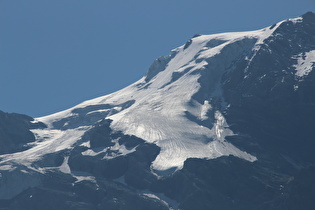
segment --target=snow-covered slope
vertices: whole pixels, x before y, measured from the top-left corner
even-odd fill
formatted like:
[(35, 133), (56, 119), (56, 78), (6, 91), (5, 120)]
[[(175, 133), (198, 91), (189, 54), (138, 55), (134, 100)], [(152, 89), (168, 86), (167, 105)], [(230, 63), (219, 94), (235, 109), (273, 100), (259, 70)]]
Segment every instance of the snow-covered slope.
[(295, 75), (299, 77), (307, 76), (314, 67), (315, 61), (315, 50), (311, 50), (313, 51), (306, 52), (302, 54), (302, 53), (294, 57), (294, 59), (297, 59), (297, 64), (293, 66), (296, 67), (296, 71)]
[[(214, 69), (211, 76), (213, 81), (219, 81), (223, 73), (228, 70), (229, 65), (241, 57), (244, 52), (263, 41), (273, 30), (265, 29), (259, 31), (239, 33), (230, 33), (215, 35), (195, 37), (185, 45), (173, 50), (171, 56), (162, 59), (169, 59), (168, 63), (160, 61), (162, 67), (156, 64), (155, 68), (162, 69), (147, 82), (145, 77), (128, 87), (113, 94), (85, 102), (67, 111), (38, 119), (53, 128), (55, 122), (73, 115), (73, 109), (106, 104), (110, 105), (111, 109), (96, 109), (86, 114), (110, 112), (114, 109), (119, 113), (109, 114), (105, 116), (113, 120), (112, 129), (128, 134), (137, 136), (160, 147), (161, 151), (151, 167), (155, 170), (163, 171), (173, 168), (181, 168), (186, 158), (215, 158), (224, 155), (233, 155), (251, 161), (256, 161), (255, 157), (225, 141), (225, 136), (233, 134), (219, 110), (214, 110), (207, 100), (201, 103), (193, 99), (193, 95), (198, 92), (200, 85), (198, 81), (202, 71), (210, 66)], [(209, 118), (213, 122), (213, 126), (209, 128), (201, 125), (187, 117), (187, 113), (191, 113), (196, 119), (203, 121)], [(213, 92), (208, 94), (220, 98), (220, 87), (214, 87)], [(134, 101), (130, 107), (122, 110), (119, 105), (130, 101)], [(207, 60), (216, 57), (214, 61)], [(65, 124), (72, 123), (66, 120)]]
[[(45, 154), (71, 148), (92, 125), (105, 118), (112, 120), (111, 128), (116, 131), (120, 131), (125, 134), (134, 135), (160, 147), (161, 151), (151, 166), (154, 171), (162, 171), (180, 169), (187, 158), (204, 158), (208, 159), (232, 155), (250, 161), (258, 160), (254, 155), (240, 149), (225, 140), (226, 136), (234, 135), (226, 122), (222, 113), (228, 105), (223, 98), (220, 83), (225, 72), (233, 71), (233, 64), (242, 59), (248, 60), (249, 64), (264, 43), (283, 22), (298, 23), (302, 18), (297, 18), (280, 22), (272, 27), (256, 31), (195, 36), (184, 45), (173, 50), (169, 56), (160, 57), (152, 64), (147, 75), (131, 85), (115, 93), (84, 102), (70, 109), (48, 116), (35, 119), (48, 125), (47, 130), (33, 130), (37, 137), (37, 141), (32, 148), (26, 151), (10, 155), (2, 156), (3, 162), (13, 160), (24, 164), (31, 163), (34, 159), (38, 159)], [(314, 60), (313, 50), (305, 55), (299, 55), (295, 66), (297, 70), (296, 75), (300, 76), (305, 75), (311, 71), (311, 65)], [(202, 92), (200, 80), (208, 80), (208, 92)], [(93, 153), (86, 152), (86, 156)], [(122, 152), (125, 148), (120, 148)]]

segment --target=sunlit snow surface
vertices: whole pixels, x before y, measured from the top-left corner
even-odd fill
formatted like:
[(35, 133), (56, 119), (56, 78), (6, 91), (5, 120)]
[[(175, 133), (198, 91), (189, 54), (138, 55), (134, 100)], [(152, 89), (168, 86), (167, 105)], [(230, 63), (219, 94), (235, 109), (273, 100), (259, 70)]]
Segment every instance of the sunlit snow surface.
[[(223, 116), (219, 110), (212, 110), (211, 102), (206, 100), (201, 104), (191, 98), (200, 88), (198, 81), (201, 71), (211, 65), (223, 69), (217, 69), (212, 76), (219, 80), (226, 67), (225, 64), (229, 63), (238, 57), (244, 50), (239, 42), (243, 39), (253, 39), (261, 42), (260, 37), (266, 36), (264, 35), (271, 32), (267, 29), (259, 31), (238, 33), (229, 33), (216, 35), (200, 36), (192, 39), (192, 42), (185, 50), (183, 45), (172, 52), (175, 56), (171, 59), (167, 66), (148, 82), (145, 81), (145, 77), (141, 79), (137, 82), (121, 90), (112, 94), (82, 103), (72, 109), (49, 116), (37, 119), (53, 127), (53, 122), (59, 120), (65, 116), (71, 116), (71, 110), (88, 106), (99, 104), (109, 104), (113, 106), (135, 99), (135, 103), (130, 107), (108, 117), (113, 120), (111, 126), (113, 130), (121, 131), (126, 134), (134, 135), (157, 145), (161, 148), (161, 152), (153, 163), (152, 168), (158, 171), (162, 171), (174, 168), (182, 168), (184, 161), (188, 158), (215, 158), (225, 155), (233, 155), (251, 161), (256, 161), (255, 157), (245, 152), (240, 150), (225, 140), (225, 136), (234, 135), (228, 127)], [(210, 117), (206, 113), (214, 112), (211, 116), (215, 116), (213, 120), (214, 124), (212, 128), (208, 128), (200, 125), (196, 122), (189, 120), (185, 113), (187, 112), (192, 113), (197, 118), (201, 120), (206, 120)], [(224, 55), (225, 60), (214, 60), (215, 63), (208, 63), (207, 59), (220, 54), (222, 49), (229, 45), (232, 49)], [(174, 72), (183, 74), (174, 81), (173, 77)], [(216, 94), (221, 91), (213, 90)], [(238, 43), (233, 46), (236, 41)]]
[(312, 70), (315, 66), (315, 50), (313, 50), (308, 52), (300, 54), (293, 58), (297, 59), (297, 64), (293, 66), (296, 68), (296, 72), (295, 75), (299, 77), (302, 77), (308, 75)]
[(71, 129), (63, 131), (59, 130), (51, 129), (40, 129), (32, 130), (38, 140), (38, 141), (34, 143), (33, 147), (25, 151), (5, 155), (1, 155), (2, 161), (0, 162), (14, 161), (20, 164), (26, 165), (30, 166), (33, 162), (39, 160), (43, 155), (47, 154), (61, 151), (65, 149), (70, 149), (73, 145), (73, 144), (77, 142), (87, 129), (87, 127), (81, 127), (77, 129)]
[[(181, 169), (186, 158), (204, 158), (208, 159), (231, 155), (250, 161), (255, 161), (256, 157), (239, 149), (225, 140), (225, 136), (234, 135), (228, 126), (220, 110), (215, 110), (209, 99), (199, 102), (193, 99), (193, 95), (199, 91), (201, 86), (198, 80), (201, 76), (202, 71), (206, 69), (211, 71), (210, 80), (214, 83), (220, 80), (224, 72), (228, 70), (233, 62), (240, 58), (246, 50), (257, 50), (264, 40), (269, 37), (277, 27), (273, 27), (256, 31), (236, 33), (226, 33), (214, 35), (204, 35), (193, 38), (185, 45), (173, 50), (171, 55), (159, 58), (151, 69), (154, 73), (152, 78), (143, 78), (131, 85), (115, 93), (84, 102), (70, 109), (51, 115), (36, 119), (48, 125), (48, 129), (32, 131), (37, 135), (38, 141), (34, 147), (26, 151), (10, 155), (2, 155), (2, 161), (14, 160), (25, 163), (39, 158), (46, 153), (54, 152), (70, 147), (81, 138), (84, 132), (90, 128), (92, 124), (81, 125), (75, 128), (59, 130), (55, 126), (54, 122), (59, 122), (63, 120), (65, 126), (71, 126), (72, 121), (66, 120), (81, 113), (73, 113), (74, 110), (100, 105), (108, 105), (108, 107), (89, 110), (86, 115), (93, 114), (93, 117), (100, 115), (104, 118), (112, 119), (111, 128), (116, 131), (121, 131), (125, 134), (134, 135), (160, 147), (160, 153), (152, 164), (152, 169), (156, 171), (163, 171), (171, 169)], [(221, 98), (223, 107), (225, 106), (220, 85), (210, 84), (214, 87), (212, 93), (207, 93), (210, 99), (214, 97)], [(212, 126), (206, 127), (195, 121), (188, 118), (187, 113), (191, 114), (200, 121), (209, 120), (213, 122)], [(133, 101), (131, 106), (123, 108), (122, 104)], [(62, 170), (69, 171), (65, 162), (62, 166)], [(82, 155), (96, 155), (88, 150)], [(123, 155), (128, 153), (125, 148), (120, 148)], [(302, 71), (307, 72), (307, 68), (299, 64)], [(312, 57), (315, 52), (310, 52)]]

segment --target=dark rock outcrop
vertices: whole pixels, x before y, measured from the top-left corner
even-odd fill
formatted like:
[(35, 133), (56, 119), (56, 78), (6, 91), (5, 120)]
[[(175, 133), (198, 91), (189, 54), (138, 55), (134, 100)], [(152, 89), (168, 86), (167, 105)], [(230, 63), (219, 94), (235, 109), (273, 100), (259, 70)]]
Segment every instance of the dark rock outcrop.
[(26, 115), (19, 114), (13, 113), (7, 113), (0, 111), (0, 154), (14, 153), (15, 152), (22, 151), (30, 147), (26, 144), (35, 141), (34, 134), (29, 130), (31, 129), (42, 128), (47, 127), (42, 123), (34, 123), (32, 122), (34, 119)]

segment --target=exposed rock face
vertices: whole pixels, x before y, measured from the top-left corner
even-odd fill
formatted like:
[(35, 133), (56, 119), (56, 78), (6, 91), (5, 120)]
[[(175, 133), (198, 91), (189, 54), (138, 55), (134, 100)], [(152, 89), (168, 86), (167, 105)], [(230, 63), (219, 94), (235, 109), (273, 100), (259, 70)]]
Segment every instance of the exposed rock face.
[(12, 153), (15, 152), (24, 150), (30, 147), (26, 144), (35, 141), (34, 134), (29, 130), (37, 128), (44, 127), (46, 126), (41, 123), (31, 123), (34, 119), (28, 116), (20, 114), (13, 113), (11, 114), (0, 111), (0, 154)]
[[(240, 134), (247, 135), (247, 140), (243, 142), (242, 147), (248, 142), (247, 146), (255, 144), (260, 145), (260, 149), (272, 151), (279, 155), (286, 157), (290, 157), (297, 165), (301, 164), (305, 166), (309, 163), (314, 163), (315, 159), (313, 148), (315, 145), (314, 136), (312, 131), (315, 124), (315, 114), (314, 110), (315, 100), (315, 71), (310, 71), (307, 75), (301, 76), (296, 74), (298, 70), (296, 66), (297, 62), (296, 55), (301, 55), (307, 52), (315, 52), (315, 36), (315, 14), (308, 13), (303, 16), (303, 21), (286, 21), (280, 24), (271, 36), (266, 40), (249, 60), (243, 60), (236, 66), (235, 70), (227, 73), (223, 79), (223, 89), (226, 102), (230, 105), (226, 112), (227, 121), (231, 126), (232, 130)], [(314, 64), (310, 64), (310, 68), (314, 68)], [(238, 137), (238, 141), (243, 141)]]

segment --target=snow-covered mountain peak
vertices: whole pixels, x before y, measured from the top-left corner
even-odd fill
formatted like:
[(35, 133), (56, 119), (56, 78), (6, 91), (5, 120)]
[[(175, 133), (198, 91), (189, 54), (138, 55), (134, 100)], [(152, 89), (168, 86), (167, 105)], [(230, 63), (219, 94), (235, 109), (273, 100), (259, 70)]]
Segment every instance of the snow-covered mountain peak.
[[(248, 65), (244, 69), (245, 73), (262, 47), (270, 42), (271, 37), (276, 36), (282, 25), (288, 21), (295, 24), (302, 22), (304, 17), (279, 22), (273, 26), (256, 31), (195, 36), (183, 45), (173, 50), (170, 55), (156, 59), (145, 76), (133, 84), (114, 93), (84, 102), (70, 109), (52, 115), (39, 118), (37, 120), (47, 124), (48, 128), (45, 132), (34, 130), (39, 141), (38, 145), (26, 153), (34, 152), (34, 157), (40, 157), (44, 150), (51, 151), (59, 151), (72, 146), (79, 140), (83, 132), (90, 129), (94, 124), (104, 119), (112, 120), (111, 129), (130, 135), (136, 136), (148, 142), (155, 144), (162, 149), (152, 164), (152, 169), (159, 172), (175, 170), (181, 168), (187, 158), (213, 158), (232, 155), (250, 161), (258, 160), (255, 156), (241, 150), (229, 142), (225, 140), (226, 136), (236, 135), (229, 129), (223, 114), (228, 105), (223, 97), (221, 84), (223, 75), (234, 70), (234, 64), (244, 60)], [(56, 143), (60, 137), (68, 139), (62, 147), (62, 142), (57, 148)], [(307, 66), (298, 72), (311, 72)], [(308, 62), (312, 62), (313, 57), (309, 57)], [(13, 155), (9, 159), (19, 158)], [(85, 152), (86, 156), (93, 153)], [(20, 153), (19, 157), (24, 157)]]
[[(227, 135), (233, 135), (233, 132), (229, 130), (222, 114), (208, 99), (217, 98), (224, 100), (220, 94), (221, 90), (218, 84), (224, 72), (230, 69), (231, 64), (239, 59), (252, 49), (270, 34), (272, 30), (264, 29), (259, 31), (235, 33), (226, 33), (215, 35), (204, 35), (193, 38), (184, 45), (173, 50), (171, 55), (158, 58), (152, 65), (147, 75), (135, 83), (115, 93), (85, 102), (69, 110), (50, 116), (37, 119), (47, 124), (52, 128), (59, 129), (75, 128), (75, 126), (90, 126), (96, 120), (107, 118), (113, 120), (111, 126), (114, 130), (139, 137), (149, 142), (154, 143), (161, 148), (160, 154), (153, 163), (152, 168), (158, 171), (164, 171), (172, 168), (177, 169), (182, 167), (184, 162), (188, 158), (214, 158), (224, 155), (234, 155), (254, 162), (255, 157), (237, 148), (223, 139)], [(205, 70), (209, 73), (209, 85), (213, 86), (212, 92), (201, 93), (199, 80)], [(203, 94), (206, 98), (202, 101), (193, 98), (195, 94)]]

